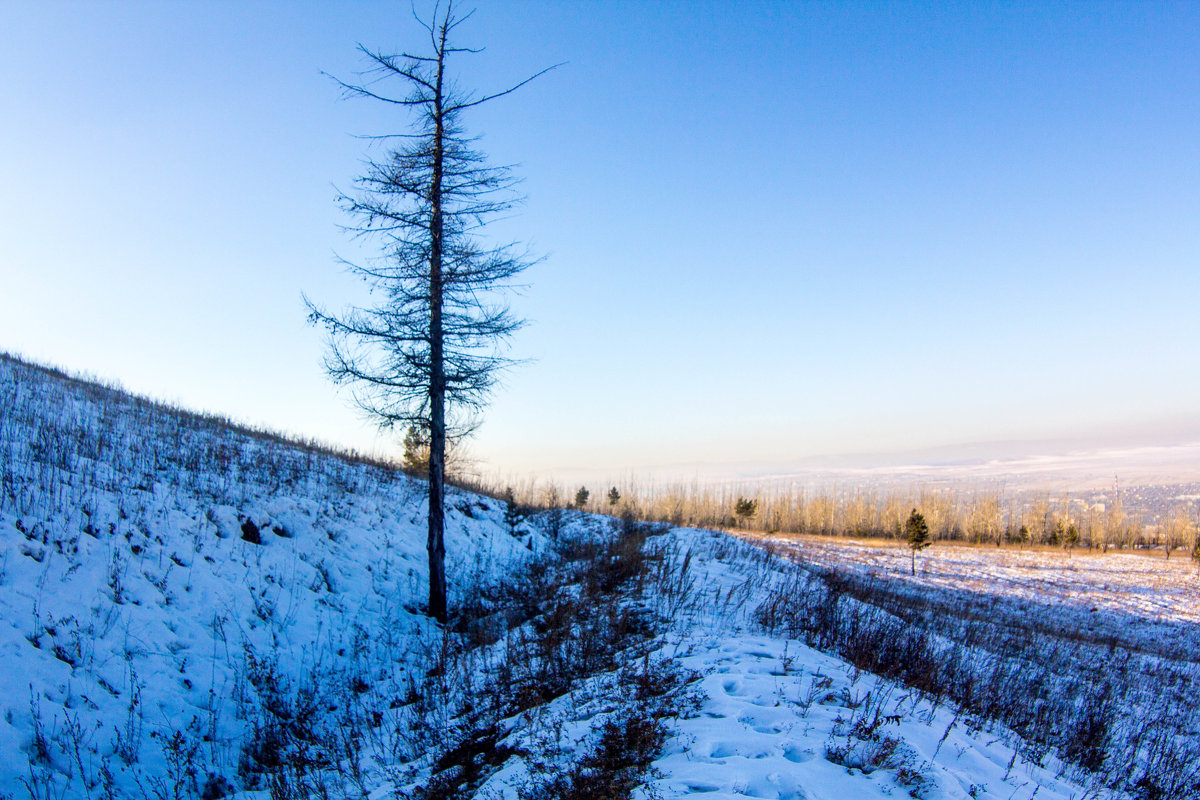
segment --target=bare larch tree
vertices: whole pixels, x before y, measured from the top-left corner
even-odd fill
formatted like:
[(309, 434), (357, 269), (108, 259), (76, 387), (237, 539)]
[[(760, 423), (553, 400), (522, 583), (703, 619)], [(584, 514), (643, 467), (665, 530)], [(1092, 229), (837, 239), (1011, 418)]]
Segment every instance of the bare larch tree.
[[(446, 440), (467, 433), (501, 368), (511, 362), (505, 355), (506, 340), (520, 325), (502, 296), (530, 260), (511, 245), (489, 245), (480, 238), (481, 229), (498, 214), (508, 211), (518, 201), (510, 168), (489, 165), (462, 127), (463, 112), (516, 90), (538, 75), (496, 93), (478, 96), (458, 88), (446, 71), (448, 58), (479, 51), (450, 44), (456, 28), (471, 15), (456, 17), (450, 3), (435, 9), (429, 22), (417, 18), (430, 40), (427, 54), (386, 54), (358, 45), (370, 65), (356, 84), (337, 81), (346, 96), (373, 99), (410, 112), (408, 131), (367, 137), (387, 150), (385, 156), (369, 160), (352, 193), (341, 194), (341, 204), (355, 222), (348, 229), (381, 244), (381, 254), (367, 263), (342, 263), (370, 284), (378, 304), (328, 313), (307, 300), (312, 323), (324, 326), (330, 335), (325, 365), (334, 382), (353, 384), (355, 403), (386, 430), (415, 426), (428, 440), (428, 508), (429, 614), (443, 624), (447, 620), (444, 530)], [(391, 83), (403, 88), (407, 93), (386, 93)]]

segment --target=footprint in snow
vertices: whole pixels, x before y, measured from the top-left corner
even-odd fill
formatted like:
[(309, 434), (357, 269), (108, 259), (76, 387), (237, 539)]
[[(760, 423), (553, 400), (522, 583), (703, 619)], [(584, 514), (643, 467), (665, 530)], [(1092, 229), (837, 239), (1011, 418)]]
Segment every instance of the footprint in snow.
[(802, 763), (813, 759), (813, 751), (810, 749), (804, 749), (798, 746), (791, 746), (784, 749), (782, 754), (783, 758), (793, 763)]
[(760, 780), (750, 784), (743, 788), (741, 793), (746, 797), (759, 798), (775, 798), (779, 796), (776, 788)]
[(717, 743), (712, 748), (709, 754), (711, 758), (727, 758), (738, 754), (736, 745), (729, 743)]

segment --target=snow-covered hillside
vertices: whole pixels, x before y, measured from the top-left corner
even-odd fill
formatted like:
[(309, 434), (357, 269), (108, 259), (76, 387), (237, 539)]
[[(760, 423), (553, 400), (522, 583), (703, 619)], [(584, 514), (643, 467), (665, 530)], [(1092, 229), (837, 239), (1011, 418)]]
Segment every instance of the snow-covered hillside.
[(517, 800), (560, 797), (863, 798), (1080, 798), (1097, 795), (1086, 774), (929, 691), (879, 679), (811, 646), (816, 637), (781, 622), (780, 597), (812, 577), (788, 561), (719, 533), (675, 529), (564, 511), (528, 512), (455, 489), (450, 497), (446, 544), (455, 623), (443, 632), (422, 615), (426, 570), (422, 484), (390, 470), (181, 412), (7, 358), (0, 358), (0, 796), (46, 798), (470, 797)]
[[(179, 771), (196, 771), (199, 786), (234, 784), (239, 760), (246, 775), (253, 775), (255, 754), (244, 751), (256, 705), (269, 701), (270, 683), (295, 689), (315, 676), (325, 685), (302, 687), (314, 696), (333, 695), (356, 682), (407, 684), (407, 667), (434, 636), (421, 610), (426, 572), (421, 484), (401, 474), (250, 434), (7, 359), (0, 362), (0, 525), (4, 553), (0, 556), (0, 698), (0, 787), (20, 797), (25, 785), (72, 786), (67, 796), (81, 796), (84, 781), (110, 782), (122, 797), (174, 782)], [(452, 591), (530, 555), (539, 538), (527, 525), (511, 536), (498, 501), (452, 491), (446, 533)], [(339, 709), (321, 709), (335, 725)]]

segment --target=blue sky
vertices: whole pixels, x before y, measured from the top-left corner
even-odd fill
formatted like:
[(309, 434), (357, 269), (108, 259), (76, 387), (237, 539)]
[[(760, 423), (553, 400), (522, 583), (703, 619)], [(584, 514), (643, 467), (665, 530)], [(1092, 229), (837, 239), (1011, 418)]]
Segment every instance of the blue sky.
[[(770, 471), (819, 455), (860, 463), (982, 442), (1159, 442), (1200, 440), (1200, 276), (1200, 6), (1189, 3), (764, 3), (480, 2), (461, 39), (486, 51), (459, 64), (463, 85), (495, 90), (555, 62), (569, 63), (467, 120), (495, 162), (516, 164), (528, 202), (492, 231), (546, 254), (513, 306), (532, 323), (513, 340), (513, 355), (532, 360), (508, 373), (471, 448), (486, 468), (560, 476)], [(131, 389), (259, 424), (369, 449), (384, 446), (321, 374), (322, 335), (306, 325), (301, 292), (335, 307), (362, 294), (333, 258), (363, 254), (341, 231), (334, 186), (348, 188), (367, 150), (357, 135), (403, 129), (394, 109), (342, 99), (325, 72), (350, 78), (361, 65), (354, 44), (385, 50), (420, 47), (407, 3), (31, 2), (5, 4), (0, 25), (0, 348), (119, 381)]]

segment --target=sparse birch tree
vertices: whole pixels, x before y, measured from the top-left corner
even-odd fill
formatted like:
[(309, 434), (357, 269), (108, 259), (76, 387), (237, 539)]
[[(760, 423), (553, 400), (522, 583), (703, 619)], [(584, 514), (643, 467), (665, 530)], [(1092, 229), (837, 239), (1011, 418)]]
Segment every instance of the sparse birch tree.
[(1187, 516), (1181, 510), (1176, 510), (1160, 524), (1160, 539), (1165, 555), (1168, 560), (1172, 551), (1183, 546), (1186, 542), (1189, 523)]
[(968, 534), (972, 542), (982, 543), (994, 541), (998, 547), (1001, 542), (1001, 526), (1000, 499), (999, 495), (977, 496), (972, 504), (967, 524)]
[(1102, 552), (1106, 553), (1110, 545), (1123, 546), (1122, 540), (1124, 536), (1126, 519), (1119, 491), (1114, 490), (1114, 500), (1106, 507), (1105, 528), (1105, 538)]
[(508, 168), (490, 166), (465, 131), (462, 118), (470, 109), (515, 91), (538, 75), (499, 92), (478, 96), (456, 86), (446, 68), (449, 59), (478, 50), (453, 45), (455, 31), (470, 15), (457, 17), (450, 1), (434, 9), (428, 22), (414, 14), (428, 38), (426, 52), (389, 54), (358, 46), (369, 65), (356, 84), (337, 81), (346, 97), (374, 99), (409, 115), (407, 132), (368, 137), (388, 149), (382, 156), (368, 161), (353, 193), (340, 196), (343, 207), (355, 221), (350, 230), (379, 244), (382, 254), (371, 262), (345, 265), (369, 284), (379, 303), (370, 307), (353, 307), (335, 315), (308, 302), (312, 322), (328, 328), (330, 344), (325, 366), (334, 381), (354, 385), (354, 401), (384, 428), (413, 426), (428, 447), (428, 512), (429, 614), (441, 622), (447, 621), (444, 530), (445, 464), (447, 440), (467, 433), (501, 367), (508, 363), (502, 346), (519, 325), (501, 296), (530, 261), (511, 246), (488, 246), (478, 236), (489, 220), (513, 207), (515, 181)]

